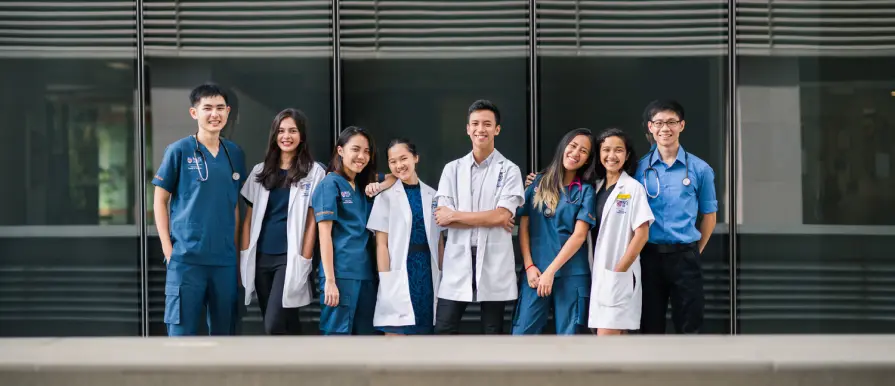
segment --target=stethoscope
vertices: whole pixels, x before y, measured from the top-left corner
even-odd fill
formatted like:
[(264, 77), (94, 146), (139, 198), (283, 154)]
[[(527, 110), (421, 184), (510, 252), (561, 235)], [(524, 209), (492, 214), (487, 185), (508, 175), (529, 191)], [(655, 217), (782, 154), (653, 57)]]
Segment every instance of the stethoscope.
[[(582, 191), (583, 187), (580, 179), (577, 176), (568, 186), (568, 193), (565, 198), (565, 202), (568, 204), (575, 205), (580, 204), (582, 197)], [(547, 207), (544, 210), (544, 216), (548, 218), (552, 217), (555, 213), (554, 209)], [(572, 188), (576, 186), (578, 187), (578, 193), (573, 200), (572, 195), (573, 197)]]
[[(661, 191), (661, 187), (659, 179), (658, 171), (652, 166), (655, 153), (655, 151), (650, 154), (649, 163), (648, 162), (649, 167), (644, 171), (643, 179), (643, 183), (646, 194), (651, 198), (655, 199), (659, 196)], [(647, 181), (647, 175), (649, 171), (653, 171), (655, 175), (655, 179), (657, 184), (657, 192), (654, 196), (649, 193)], [(685, 161), (686, 175), (682, 182), (683, 186), (688, 186), (692, 183), (689, 177), (689, 153), (685, 152)]]
[[(206, 171), (204, 179), (202, 176), (201, 169), (200, 167), (197, 171), (199, 175), (197, 179), (198, 181), (205, 182), (209, 177), (209, 171), (206, 159), (199, 146), (197, 135), (194, 135), (195, 146), (194, 153), (195, 158), (197, 167), (198, 167), (198, 158), (201, 157)], [(240, 177), (239, 173), (236, 172), (231, 159), (226, 145), (221, 141), (221, 146), (223, 149), (228, 160), (232, 172), (232, 178), (234, 181), (238, 181)]]

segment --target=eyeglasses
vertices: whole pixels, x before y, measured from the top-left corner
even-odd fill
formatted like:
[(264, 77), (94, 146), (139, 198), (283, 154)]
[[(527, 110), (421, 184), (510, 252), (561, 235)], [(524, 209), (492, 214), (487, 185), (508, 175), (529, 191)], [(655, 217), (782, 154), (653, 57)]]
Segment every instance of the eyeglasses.
[(679, 121), (651, 121), (652, 125), (659, 129), (663, 128), (666, 124), (670, 128), (674, 129), (680, 127), (681, 121), (677, 120)]

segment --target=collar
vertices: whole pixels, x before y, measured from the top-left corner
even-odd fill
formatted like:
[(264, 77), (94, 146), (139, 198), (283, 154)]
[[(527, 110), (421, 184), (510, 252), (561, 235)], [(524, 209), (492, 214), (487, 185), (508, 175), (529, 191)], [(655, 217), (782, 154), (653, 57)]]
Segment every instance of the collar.
[[(654, 166), (658, 162), (660, 162), (662, 158), (657, 146), (656, 146), (652, 152), (651, 156), (651, 161), (650, 166)], [(686, 164), (686, 152), (681, 144), (679, 148), (676, 158), (676, 162), (680, 162), (682, 164)]]
[(474, 157), (473, 152), (468, 153), (467, 157), (471, 165), (475, 167), (488, 167), (493, 159), (495, 158), (495, 153), (496, 155), (497, 151), (495, 148), (490, 155), (480, 164), (476, 162)]

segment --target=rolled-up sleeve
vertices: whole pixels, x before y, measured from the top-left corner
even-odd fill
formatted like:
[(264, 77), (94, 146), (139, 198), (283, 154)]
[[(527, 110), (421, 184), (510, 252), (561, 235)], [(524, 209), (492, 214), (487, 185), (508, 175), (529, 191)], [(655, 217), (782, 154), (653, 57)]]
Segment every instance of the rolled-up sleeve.
[(516, 216), (517, 209), (525, 203), (525, 190), (523, 186), (523, 182), (519, 168), (514, 166), (508, 170), (503, 192), (500, 196), (497, 205), (497, 207), (508, 209), (513, 216)]

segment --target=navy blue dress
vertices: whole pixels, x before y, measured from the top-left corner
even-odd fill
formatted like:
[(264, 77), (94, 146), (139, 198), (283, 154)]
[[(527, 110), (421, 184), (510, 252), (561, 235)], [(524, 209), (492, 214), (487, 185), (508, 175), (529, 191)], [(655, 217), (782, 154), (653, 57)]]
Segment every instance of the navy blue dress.
[(410, 239), (410, 251), (407, 258), (406, 270), (408, 277), (411, 301), (415, 317), (415, 325), (409, 326), (392, 326), (380, 328), (383, 332), (408, 335), (432, 334), (434, 330), (433, 320), (434, 316), (433, 306), (434, 302), (434, 293), (432, 277), (432, 257), (428, 247), (428, 241), (425, 226), (420, 186), (403, 184), (411, 208), (412, 216), (412, 227)]

